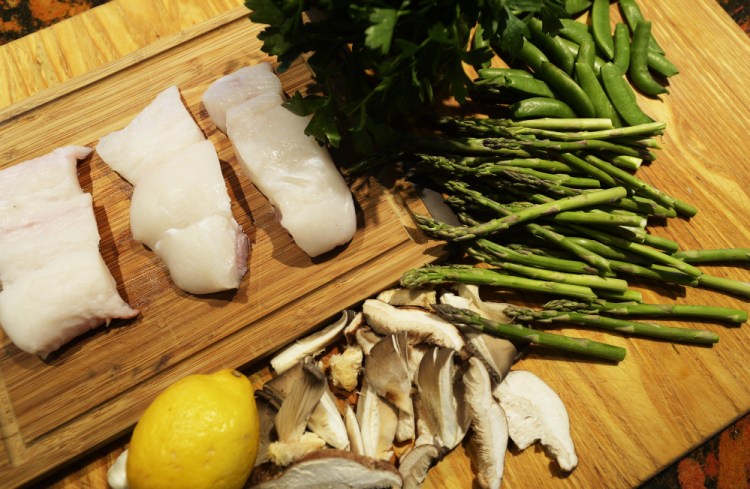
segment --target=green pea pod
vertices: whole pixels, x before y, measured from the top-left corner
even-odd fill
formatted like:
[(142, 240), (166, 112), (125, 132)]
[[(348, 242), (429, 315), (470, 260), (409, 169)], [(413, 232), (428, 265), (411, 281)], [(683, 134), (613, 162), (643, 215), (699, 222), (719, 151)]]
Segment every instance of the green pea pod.
[[(620, 10), (625, 21), (630, 28), (631, 32), (634, 32), (637, 25), (644, 17), (636, 1), (637, 0), (620, 0), (618, 3)], [(650, 35), (649, 44), (649, 48), (655, 51), (659, 54), (663, 55), (666, 53), (659, 45), (653, 35)]]
[(647, 55), (647, 59), (648, 67), (655, 72), (667, 78), (675, 75), (679, 73), (679, 69), (664, 56), (654, 51), (649, 49)]
[(564, 19), (560, 19), (562, 26), (558, 34), (562, 37), (579, 44), (586, 39), (593, 39), (588, 25), (572, 19)]
[(522, 69), (507, 68), (495, 67), (489, 67), (487, 68), (483, 68), (478, 70), (478, 74), (480, 78), (490, 78), (503, 75), (521, 76), (524, 77), (533, 78), (533, 74), (526, 70)]
[(615, 25), (614, 36), (614, 53), (613, 64), (623, 73), (627, 73), (629, 68), (631, 52), (631, 46), (630, 33), (628, 27), (623, 23), (620, 22)]
[(630, 64), (628, 73), (633, 84), (643, 93), (650, 96), (656, 96), (663, 93), (668, 93), (667, 89), (654, 79), (648, 68), (648, 41), (650, 37), (651, 22), (647, 21), (639, 21), (633, 34), (633, 41), (631, 49)]
[(542, 27), (542, 21), (534, 17), (530, 17), (528, 23), (529, 29), (533, 42), (543, 51), (550, 61), (554, 63), (571, 76), (573, 72), (574, 57), (561, 42), (559, 36), (552, 36), (545, 32)]
[(537, 72), (541, 63), (549, 61), (546, 55), (535, 45), (527, 39), (524, 39), (523, 45), (517, 54), (517, 58), (534, 72)]
[(595, 45), (593, 39), (589, 38), (590, 39), (585, 39), (580, 43), (576, 57), (576, 63), (582, 63), (588, 65), (593, 71), (594, 67), (596, 54), (595, 51)]
[(611, 120), (614, 127), (622, 127), (622, 121), (607, 95), (590, 66), (584, 63), (575, 63), (576, 79), (578, 83), (588, 96), (593, 105), (596, 118), (606, 118)]
[(611, 63), (607, 63), (600, 69), (600, 75), (604, 89), (613, 105), (625, 123), (631, 126), (653, 122), (653, 120), (646, 114), (642, 110), (638, 104), (634, 91), (622, 73)]
[(582, 13), (587, 10), (591, 5), (591, 0), (565, 0), (565, 8), (568, 14), (572, 17), (574, 17)]
[(604, 55), (607, 60), (612, 60), (614, 56), (614, 42), (611, 34), (609, 4), (609, 0), (593, 0), (590, 14), (593, 36), (597, 46)]
[[(574, 42), (566, 39), (562, 39), (563, 43), (576, 58), (580, 46)], [(594, 59), (594, 71), (598, 76), (601, 67), (607, 62), (599, 56), (595, 54)]]
[(522, 119), (548, 117), (557, 118), (575, 118), (576, 114), (571, 107), (560, 100), (550, 98), (536, 97), (526, 99), (522, 100), (510, 106), (509, 108), (512, 115), (515, 119)]
[(506, 74), (502, 75), (489, 77), (477, 81), (477, 85), (488, 85), (504, 89), (508, 89), (526, 96), (538, 96), (551, 98), (555, 98), (555, 95), (544, 81), (531, 77), (522, 76), (511, 74)]
[(595, 117), (594, 108), (590, 99), (576, 81), (561, 69), (549, 62), (542, 62), (537, 76), (545, 81), (559, 99), (567, 103), (574, 111), (578, 117)]

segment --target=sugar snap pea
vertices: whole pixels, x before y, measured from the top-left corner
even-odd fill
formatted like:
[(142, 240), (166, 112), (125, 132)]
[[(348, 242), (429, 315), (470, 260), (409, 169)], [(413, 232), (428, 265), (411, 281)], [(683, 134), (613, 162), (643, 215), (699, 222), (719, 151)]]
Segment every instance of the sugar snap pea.
[(679, 73), (678, 68), (664, 56), (653, 50), (649, 49), (647, 55), (647, 63), (649, 68), (655, 72), (667, 78), (675, 75)]
[(594, 0), (590, 11), (593, 36), (597, 46), (604, 55), (607, 60), (612, 60), (614, 56), (614, 42), (611, 34), (609, 4), (609, 0)]
[(633, 40), (631, 49), (630, 64), (628, 73), (633, 84), (641, 91), (647, 95), (652, 96), (656, 96), (663, 93), (668, 93), (667, 89), (654, 79), (648, 68), (648, 41), (650, 37), (651, 25), (649, 21), (641, 20), (637, 25), (633, 34)]
[(528, 39), (524, 39), (523, 45), (517, 54), (517, 58), (534, 72), (537, 72), (541, 63), (549, 60), (542, 50), (540, 49)]
[(527, 97), (532, 96), (538, 96), (552, 98), (556, 98), (554, 94), (545, 82), (536, 78), (523, 75), (518, 75), (511, 73), (483, 78), (476, 82), (478, 86), (487, 85), (502, 89), (509, 90), (515, 94)]
[(599, 82), (591, 67), (584, 63), (575, 63), (575, 69), (577, 82), (590, 98), (597, 118), (607, 118), (611, 120), (614, 127), (622, 127), (622, 121), (606, 93)]
[(586, 118), (595, 116), (594, 108), (592, 103), (585, 91), (580, 87), (576, 81), (561, 69), (549, 62), (541, 62), (537, 76), (546, 82), (559, 99), (564, 101), (573, 109), (577, 116)]
[(590, 67), (593, 72), (594, 66), (596, 53), (595, 52), (595, 46), (594, 42), (592, 38), (588, 38), (583, 40), (579, 45), (578, 51), (576, 55), (576, 63), (583, 63)]
[(582, 13), (588, 9), (591, 5), (591, 0), (565, 0), (565, 7), (566, 11), (572, 18)]
[(631, 52), (631, 47), (630, 32), (627, 26), (623, 22), (619, 22), (615, 25), (614, 34), (614, 53), (613, 64), (623, 73), (627, 73), (629, 68)]
[[(566, 39), (562, 39), (563, 43), (573, 55), (577, 57), (577, 54), (579, 50), (579, 44), (572, 41)], [(594, 72), (598, 75), (601, 68), (606, 62), (603, 58), (595, 54), (594, 59)]]
[(653, 122), (653, 120), (646, 114), (642, 110), (638, 104), (634, 91), (621, 72), (611, 63), (606, 63), (601, 67), (600, 74), (602, 84), (612, 104), (627, 125), (635, 125)]
[(566, 104), (562, 101), (557, 99), (538, 97), (532, 97), (520, 101), (510, 106), (510, 110), (513, 117), (519, 119), (547, 117), (558, 118), (576, 118), (576, 113)]
[(499, 67), (491, 67), (487, 68), (483, 68), (478, 70), (478, 75), (482, 78), (490, 78), (494, 76), (506, 75), (507, 74), (524, 77), (533, 78), (533, 74), (528, 71), (524, 69), (505, 68)]
[[(636, 1), (637, 0), (620, 0), (618, 3), (620, 10), (627, 24), (630, 28), (633, 33), (637, 25), (644, 17)], [(649, 48), (664, 56), (664, 50), (659, 45), (651, 33), (649, 41)]]
[(569, 75), (573, 74), (574, 55), (561, 43), (559, 36), (553, 36), (544, 31), (542, 26), (542, 22), (539, 18), (531, 17), (528, 22), (529, 31), (534, 44), (538, 47), (545, 53), (549, 60), (565, 71)]
[(588, 24), (571, 19), (564, 19), (560, 19), (562, 26), (558, 33), (562, 37), (577, 43), (580, 44), (585, 39), (593, 39)]

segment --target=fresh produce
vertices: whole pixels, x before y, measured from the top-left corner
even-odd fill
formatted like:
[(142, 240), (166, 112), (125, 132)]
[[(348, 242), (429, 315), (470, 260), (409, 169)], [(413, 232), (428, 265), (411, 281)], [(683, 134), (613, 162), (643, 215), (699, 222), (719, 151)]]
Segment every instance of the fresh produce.
[(25, 161), (0, 171), (0, 321), (0, 325), (13, 343), (24, 352), (44, 358), (74, 338), (115, 318), (131, 318), (139, 314), (119, 296), (116, 283), (99, 251), (99, 233), (94, 213), (91, 194), (83, 192), (77, 176), (77, 162), (91, 154), (91, 148), (79, 146), (65, 146), (37, 158)]
[(172, 86), (160, 92), (126, 127), (101, 137), (95, 149), (103, 161), (134, 186), (130, 209), (130, 225), (133, 238), (144, 243), (163, 260), (175, 285), (191, 294), (204, 294), (237, 288), (247, 270), (248, 238), (233, 216), (229, 197), (217, 154), (212, 142), (205, 137), (181, 100), (178, 87)]
[[(306, 131), (321, 142), (337, 147), (345, 138), (363, 155), (375, 147), (383, 148), (398, 138), (403, 124), (438, 101), (451, 97), (464, 102), (472, 83), (464, 69), (463, 62), (479, 67), (493, 56), (493, 47), (514, 56), (520, 51), (529, 29), (521, 18), (530, 13), (540, 16), (545, 31), (560, 29), (559, 19), (567, 16), (564, 2), (558, 0), (494, 1), (480, 2), (467, 1), (407, 3), (358, 2), (354, 3), (319, 0), (308, 2), (271, 0), (247, 0), (251, 21), (267, 25), (260, 35), (265, 53), (278, 57), (282, 69), (303, 54), (312, 53), (307, 62), (324, 93), (305, 96), (296, 93), (287, 106), (298, 114), (313, 114)], [(472, 30), (478, 23), (481, 27), (481, 42), (471, 42)]]
[(142, 415), (134, 429), (127, 453), (126, 472), (130, 489), (172, 489), (180, 487), (215, 489), (239, 489), (243, 487), (256, 459), (259, 439), (260, 426), (251, 382), (242, 374), (233, 370), (222, 370), (212, 374), (192, 374), (173, 383), (155, 398)]
[(224, 126), (244, 173), (273, 205), (280, 223), (303, 251), (313, 258), (351, 241), (356, 229), (356, 218), (353, 198), (350, 190), (334, 163), (328, 151), (303, 132), (310, 118), (296, 115), (283, 108), (284, 97), (280, 82), (268, 63), (261, 63), (238, 70), (217, 80), (204, 93), (203, 100), (219, 127)]
[[(422, 485), (430, 468), (461, 443), (467, 448), (478, 488), (499, 488), (502, 482), (505, 455), (511, 440), (520, 451), (538, 443), (564, 472), (575, 470), (578, 461), (566, 408), (558, 395), (534, 373), (511, 368), (533, 338), (519, 333), (512, 342), (481, 333), (470, 327), (456, 327), (433, 312), (462, 308), (486, 321), (503, 318), (507, 305), (480, 300), (478, 287), (461, 285), (451, 289), (389, 289), (363, 302), (361, 309), (344, 311), (341, 318), (298, 342), (305, 347), (290, 346), (271, 358), (274, 374), (255, 394), (265, 430), (262, 435), (258, 457), (247, 486), (262, 489), (293, 487), (400, 487), (416, 489)], [(331, 435), (332, 427), (344, 426), (343, 443)], [(617, 354), (621, 349), (605, 346), (605, 351)], [(578, 342), (579, 351), (585, 349), (586, 340)], [(344, 384), (335, 381), (343, 377), (350, 380)], [(348, 356), (347, 362), (333, 361)], [(565, 338), (573, 345), (578, 340)], [(329, 378), (334, 389), (327, 388)]]

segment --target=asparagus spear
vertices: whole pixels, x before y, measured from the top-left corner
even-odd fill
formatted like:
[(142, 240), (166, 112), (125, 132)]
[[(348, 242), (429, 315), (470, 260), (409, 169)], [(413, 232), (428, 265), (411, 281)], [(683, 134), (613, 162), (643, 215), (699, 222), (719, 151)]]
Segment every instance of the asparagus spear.
[(592, 300), (598, 297), (589, 287), (532, 279), (504, 274), (492, 269), (461, 265), (445, 265), (443, 266), (429, 266), (409, 270), (402, 275), (400, 282), (403, 287), (418, 287), (426, 285), (435, 285), (459, 283), (478, 285), (486, 285), (553, 294), (587, 300)]
[(456, 325), (470, 327), (480, 331), (510, 340), (520, 341), (593, 357), (616, 362), (623, 360), (626, 354), (626, 349), (586, 339), (569, 337), (536, 330), (515, 324), (506, 324), (486, 319), (468, 310), (458, 308), (445, 304), (437, 304), (432, 307), (442, 318)]
[(742, 323), (748, 320), (748, 312), (726, 307), (699, 305), (627, 303), (613, 303), (602, 301), (597, 301), (584, 303), (567, 300), (555, 300), (544, 305), (544, 309), (549, 309), (621, 316), (645, 316), (675, 318), (680, 317), (711, 319), (737, 323)]
[(696, 330), (685, 328), (668, 327), (655, 324), (631, 321), (594, 314), (583, 313), (572, 311), (544, 310), (537, 311), (526, 308), (519, 308), (512, 305), (505, 309), (505, 313), (521, 321), (538, 323), (563, 322), (589, 326), (641, 336), (657, 338), (666, 340), (704, 344), (711, 344), (719, 341), (718, 334), (705, 330)]
[(730, 249), (724, 248), (722, 249), (689, 250), (673, 253), (672, 256), (689, 263), (706, 263), (722, 261), (736, 261), (745, 262), (750, 261), (750, 248), (740, 248)]
[(552, 202), (536, 205), (515, 213), (485, 222), (475, 226), (451, 226), (425, 216), (415, 216), (418, 224), (422, 229), (434, 236), (450, 241), (464, 241), (497, 233), (519, 223), (536, 219), (540, 217), (557, 213), (567, 210), (596, 205), (602, 203), (614, 201), (624, 196), (627, 191), (622, 187), (614, 187), (614, 188), (583, 193), (575, 196), (562, 198)]

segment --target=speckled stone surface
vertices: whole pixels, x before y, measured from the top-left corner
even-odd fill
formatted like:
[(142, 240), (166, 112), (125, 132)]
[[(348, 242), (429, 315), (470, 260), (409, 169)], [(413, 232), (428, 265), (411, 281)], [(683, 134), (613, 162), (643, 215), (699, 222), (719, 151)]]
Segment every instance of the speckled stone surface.
[[(746, 415), (673, 465), (643, 485), (641, 489), (750, 489), (750, 415)], [(6, 43), (88, 9), (107, 2), (107, 0), (0, 0), (0, 44)], [(745, 32), (750, 36), (750, 0), (717, 0)]]

